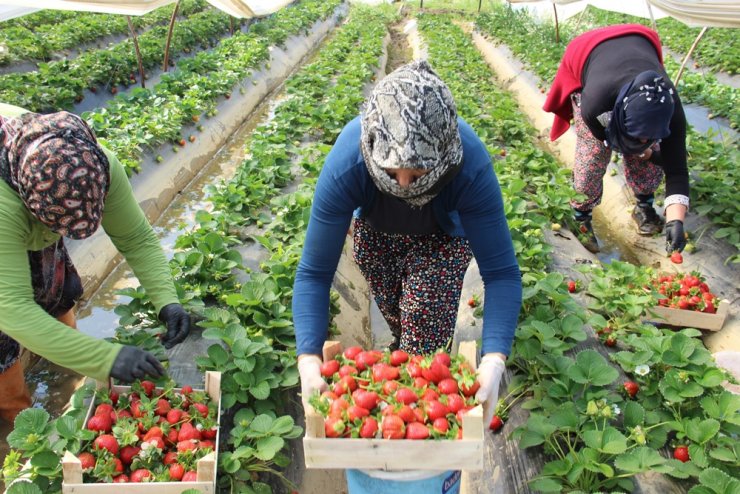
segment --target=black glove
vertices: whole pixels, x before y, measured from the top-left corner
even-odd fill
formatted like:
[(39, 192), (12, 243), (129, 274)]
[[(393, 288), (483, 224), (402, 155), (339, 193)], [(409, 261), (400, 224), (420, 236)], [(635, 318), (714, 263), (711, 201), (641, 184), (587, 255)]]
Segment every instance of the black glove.
[(166, 372), (164, 368), (157, 358), (152, 354), (134, 346), (123, 346), (116, 358), (110, 372), (110, 377), (114, 378), (126, 383), (148, 376), (156, 379), (163, 376)]
[(159, 319), (166, 324), (167, 329), (166, 333), (161, 340), (164, 347), (168, 349), (183, 341), (188, 335), (190, 331), (190, 316), (180, 304), (172, 303), (162, 308), (159, 314)]
[(686, 245), (686, 240), (684, 232), (683, 223), (681, 220), (671, 220), (665, 224), (666, 244), (666, 249), (669, 254), (675, 251), (681, 252)]

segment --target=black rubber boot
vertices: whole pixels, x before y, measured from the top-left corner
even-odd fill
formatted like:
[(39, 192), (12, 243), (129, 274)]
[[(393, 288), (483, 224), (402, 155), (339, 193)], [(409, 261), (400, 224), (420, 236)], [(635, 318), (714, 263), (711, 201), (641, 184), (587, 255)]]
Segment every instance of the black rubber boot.
[(664, 219), (654, 210), (653, 203), (654, 199), (652, 195), (636, 195), (638, 202), (632, 211), (632, 217), (636, 224), (639, 234), (645, 236), (650, 236), (662, 232), (664, 225)]
[(584, 247), (591, 253), (598, 253), (600, 250), (597, 239), (594, 233), (592, 225), (592, 218), (591, 211), (582, 212), (582, 211), (574, 210), (574, 217), (577, 237)]

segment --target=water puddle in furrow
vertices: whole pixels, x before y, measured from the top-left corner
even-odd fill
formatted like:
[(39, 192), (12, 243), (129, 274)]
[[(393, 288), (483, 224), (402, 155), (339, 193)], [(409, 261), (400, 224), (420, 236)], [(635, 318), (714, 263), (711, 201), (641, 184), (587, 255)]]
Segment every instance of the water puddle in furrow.
[[(267, 98), (229, 139), (195, 178), (175, 199), (153, 227), (168, 258), (173, 257), (175, 240), (186, 230), (195, 224), (195, 213), (200, 210), (210, 208), (204, 188), (210, 184), (219, 184), (224, 178), (231, 177), (245, 156), (244, 145), (253, 131), (259, 124), (272, 118), (275, 106), (284, 98), (281, 85), (280, 90)], [(126, 263), (121, 263), (106, 279), (83, 307), (77, 309), (77, 324), (80, 331), (98, 338), (112, 337), (118, 324), (118, 317), (114, 312), (115, 306), (127, 303), (130, 299), (116, 293), (119, 289), (138, 285), (138, 281)], [(45, 360), (39, 360), (26, 374), (26, 379), (33, 398), (34, 407), (43, 408), (54, 417), (59, 416), (68, 404), (70, 396), (84, 380), (80, 375)], [(249, 243), (240, 248), (245, 265), (255, 270), (267, 254), (258, 243)], [(12, 425), (0, 421), (0, 463), (9, 449), (5, 437), (12, 429)]]

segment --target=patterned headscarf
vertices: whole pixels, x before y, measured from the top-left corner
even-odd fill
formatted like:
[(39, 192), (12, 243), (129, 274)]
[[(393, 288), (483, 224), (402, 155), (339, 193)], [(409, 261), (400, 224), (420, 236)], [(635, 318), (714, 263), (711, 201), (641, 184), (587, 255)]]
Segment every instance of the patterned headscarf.
[[(381, 80), (374, 89), (361, 116), (361, 149), (369, 174), (380, 191), (404, 200), (412, 206), (420, 207), (429, 202), (458, 172), (462, 163), (463, 151), (457, 121), (456, 107), (450, 91), (426, 61), (421, 60), (400, 67)], [(428, 170), (426, 174), (418, 178), (406, 188), (402, 187), (384, 171), (390, 168)]]
[(93, 234), (99, 226), (110, 179), (108, 159), (98, 144), (93, 132), (81, 118), (68, 112), (60, 112), (47, 115), (28, 113), (18, 118), (0, 118), (0, 175), (19, 195), (25, 205), (34, 216), (53, 231), (61, 235), (76, 239), (86, 238)]
[[(670, 121), (674, 111), (673, 88), (667, 85), (663, 76), (654, 71), (646, 71), (637, 75), (633, 81), (623, 86), (620, 91), (614, 106), (609, 124), (606, 128), (607, 140), (610, 146), (622, 153), (630, 155), (642, 153), (657, 140), (670, 136)], [(639, 141), (646, 138), (645, 143)]]

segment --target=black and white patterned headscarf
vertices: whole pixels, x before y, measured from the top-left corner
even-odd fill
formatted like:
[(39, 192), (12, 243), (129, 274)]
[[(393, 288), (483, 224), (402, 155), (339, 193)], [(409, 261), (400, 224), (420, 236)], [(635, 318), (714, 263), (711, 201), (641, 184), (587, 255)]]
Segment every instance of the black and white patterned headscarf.
[(673, 88), (668, 85), (663, 76), (654, 71), (646, 71), (637, 75), (634, 80), (622, 87), (618, 95), (611, 116), (611, 120), (606, 128), (607, 140), (610, 146), (620, 152), (629, 155), (642, 153), (656, 141), (668, 137), (670, 133), (670, 122), (674, 111)]
[[(361, 119), (361, 148), (368, 171), (378, 189), (382, 192), (399, 198), (416, 207), (421, 207), (430, 201), (458, 172), (462, 163), (463, 151), (458, 128), (456, 108), (451, 92), (426, 61), (419, 60), (398, 68), (378, 83), (366, 104)], [(424, 170), (429, 171), (406, 187), (402, 187), (384, 171), (390, 168)]]

